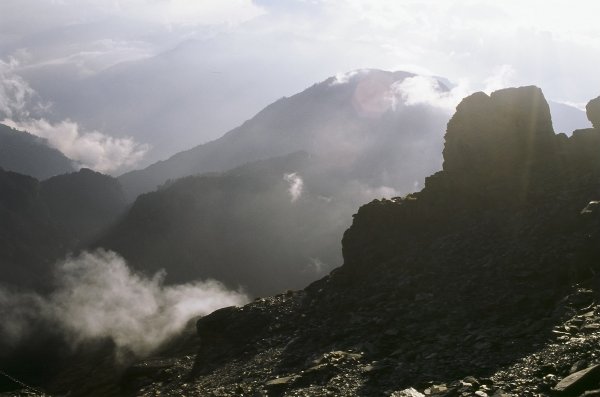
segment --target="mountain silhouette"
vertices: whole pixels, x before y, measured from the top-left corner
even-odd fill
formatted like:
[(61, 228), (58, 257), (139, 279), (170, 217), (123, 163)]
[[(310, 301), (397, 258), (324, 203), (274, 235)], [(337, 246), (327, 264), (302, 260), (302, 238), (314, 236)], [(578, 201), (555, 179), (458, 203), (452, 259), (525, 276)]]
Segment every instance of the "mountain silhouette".
[(126, 201), (117, 179), (86, 169), (50, 178), (41, 182), (32, 177), (0, 169), (0, 210), (2, 221), (0, 225), (1, 244), (0, 257), (0, 269), (3, 275), (2, 282), (18, 288), (31, 287), (45, 290), (51, 287), (48, 282), (54, 262), (73, 250), (87, 244), (98, 234), (111, 224), (125, 210)]
[(198, 175), (179, 179), (167, 184), (154, 192), (141, 195), (124, 217), (94, 245), (119, 252), (135, 268), (152, 274), (161, 269), (167, 270), (167, 282), (181, 283), (196, 279), (214, 278), (234, 288), (241, 286), (254, 295), (264, 295), (290, 288), (299, 288), (327, 273), (340, 262), (339, 241), (361, 194), (340, 182), (345, 180), (323, 166), (323, 161), (305, 152), (297, 152), (289, 155), (250, 163), (227, 172)]
[(22, 131), (17, 130), (0, 123), (0, 167), (7, 170), (31, 176), (37, 179), (46, 179), (61, 174), (75, 171), (74, 162), (66, 157), (59, 151), (48, 146), (47, 141), (43, 139)]

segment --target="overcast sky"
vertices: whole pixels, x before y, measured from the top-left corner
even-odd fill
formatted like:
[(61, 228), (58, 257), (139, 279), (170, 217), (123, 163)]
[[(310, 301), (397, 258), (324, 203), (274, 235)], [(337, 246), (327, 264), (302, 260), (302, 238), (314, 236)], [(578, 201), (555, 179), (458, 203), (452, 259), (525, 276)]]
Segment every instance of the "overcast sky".
[(98, 169), (113, 173), (158, 159), (219, 136), (276, 99), (290, 95), (332, 75), (360, 68), (403, 70), (445, 77), (460, 87), (462, 92), (516, 85), (538, 84), (549, 99), (581, 106), (600, 93), (600, 23), (600, 1), (520, 0), (489, 1), (325, 0), (1, 0), (0, 5), (0, 118), (54, 140), (65, 152)]

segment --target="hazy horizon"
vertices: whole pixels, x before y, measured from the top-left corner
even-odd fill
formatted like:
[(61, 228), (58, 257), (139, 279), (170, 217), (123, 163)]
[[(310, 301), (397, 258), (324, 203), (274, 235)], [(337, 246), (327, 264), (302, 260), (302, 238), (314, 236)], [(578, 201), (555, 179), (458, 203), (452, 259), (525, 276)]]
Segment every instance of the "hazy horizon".
[(177, 152), (214, 139), (242, 123), (271, 102), (296, 93), (331, 76), (363, 68), (407, 71), (446, 78), (454, 84), (456, 99), (478, 90), (491, 90), (509, 86), (540, 85), (549, 100), (582, 108), (589, 99), (597, 96), (600, 83), (594, 68), (600, 59), (596, 19), (600, 6), (591, 2), (574, 7), (558, 2), (521, 2), (462, 1), (445, 4), (412, 1), (296, 0), (284, 2), (261, 0), (212, 1), (168, 0), (102, 1), (20, 1), (10, 0), (0, 3), (0, 118), (55, 141), (55, 147), (93, 168), (114, 175), (164, 159)]

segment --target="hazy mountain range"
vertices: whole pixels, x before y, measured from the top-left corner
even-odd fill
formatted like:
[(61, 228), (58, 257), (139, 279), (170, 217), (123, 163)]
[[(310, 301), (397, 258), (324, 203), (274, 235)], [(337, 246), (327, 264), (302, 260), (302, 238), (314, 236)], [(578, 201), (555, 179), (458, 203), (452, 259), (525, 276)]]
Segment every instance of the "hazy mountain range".
[[(35, 226), (40, 219), (17, 223), (31, 228), (33, 234), (50, 227), (62, 232), (44, 232), (52, 238), (38, 250), (17, 250), (11, 260), (5, 259), (7, 266), (22, 265), (23, 273), (43, 257), (44, 267), (70, 250), (92, 246), (112, 249), (124, 256), (136, 269), (151, 274), (160, 269), (166, 269), (168, 282), (180, 282), (192, 279), (215, 278), (234, 288), (241, 286), (251, 293), (261, 295), (301, 286), (325, 274), (340, 264), (339, 241), (358, 206), (375, 198), (399, 196), (419, 189), (426, 176), (441, 168), (442, 136), (449, 116), (447, 98), (453, 94), (448, 81), (401, 72), (360, 70), (330, 78), (288, 98), (283, 98), (265, 108), (254, 117), (217, 140), (198, 146), (141, 170), (129, 172), (110, 182), (110, 194), (95, 186), (89, 171), (43, 182), (39, 186), (59, 186), (52, 189), (57, 198), (51, 214), (38, 210), (44, 227)], [(55, 150), (47, 147), (44, 140), (3, 127), (3, 139), (12, 141), (11, 158), (22, 159), (21, 163), (3, 161), (6, 169), (43, 178), (62, 172), (52, 165), (59, 162), (67, 172), (74, 163)], [(568, 105), (552, 104), (558, 124), (563, 129), (587, 123), (584, 113)], [(34, 206), (48, 207), (44, 197), (37, 198), (38, 182), (31, 179), (28, 196), (35, 197)], [(26, 163), (33, 160), (39, 164), (36, 172)], [(132, 204), (127, 210), (120, 188)], [(35, 247), (41, 239), (33, 238), (26, 246)], [(29, 156), (32, 147), (44, 155)], [(97, 211), (105, 204), (111, 211)], [(56, 185), (56, 180), (73, 181)]]
[[(217, 140), (176, 155), (166, 161), (121, 176), (119, 180), (130, 198), (140, 195), (127, 215), (96, 244), (117, 251), (135, 267), (153, 272), (161, 268), (167, 269), (167, 280), (179, 282), (200, 277), (215, 278), (234, 288), (241, 285), (254, 295), (263, 295), (289, 288), (298, 288), (340, 265), (339, 241), (358, 205), (378, 197), (405, 194), (416, 189), (426, 175), (438, 169), (442, 138), (440, 132), (448, 117), (443, 109), (423, 104), (407, 104), (403, 101), (401, 84), (416, 75), (369, 70), (325, 80), (294, 96), (277, 101), (240, 126)], [(437, 93), (442, 94), (449, 90), (441, 81), (434, 80)], [(207, 172), (220, 173), (176, 180), (181, 177)], [(157, 192), (150, 192), (166, 182)]]
[[(406, 191), (413, 189), (413, 183), (440, 166), (438, 151), (442, 142), (440, 132), (448, 117), (443, 110), (430, 106), (407, 106), (403, 103), (400, 85), (406, 78), (414, 78), (413, 74), (398, 72), (393, 73), (375, 70), (364, 70), (339, 78), (332, 77), (293, 96), (281, 99), (268, 106), (251, 119), (216, 140), (177, 154), (167, 160), (156, 163), (143, 170), (126, 173), (119, 178), (130, 198), (151, 190), (167, 180), (203, 172), (224, 171), (251, 161), (287, 154), (301, 150), (329, 159), (340, 168), (360, 168), (371, 186), (376, 187), (383, 185)], [(448, 91), (443, 83), (439, 82), (438, 92)], [(414, 156), (415, 161), (410, 161), (405, 156)]]

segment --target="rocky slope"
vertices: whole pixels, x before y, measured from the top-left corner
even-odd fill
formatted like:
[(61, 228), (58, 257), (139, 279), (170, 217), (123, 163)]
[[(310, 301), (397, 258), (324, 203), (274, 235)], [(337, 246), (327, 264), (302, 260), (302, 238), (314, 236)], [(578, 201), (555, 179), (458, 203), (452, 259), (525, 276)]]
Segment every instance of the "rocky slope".
[[(489, 96), (479, 93), (465, 99), (448, 125), (444, 154), (444, 169), (428, 179), (424, 190), (401, 199), (375, 201), (361, 208), (343, 239), (344, 266), (301, 291), (260, 299), (244, 307), (222, 309), (198, 321), (197, 351), (193, 344), (177, 354), (167, 352), (133, 366), (123, 377), (123, 389), (135, 395), (292, 396), (346, 395), (401, 396), (439, 395), (450, 396), (527, 396), (550, 395), (554, 387), (565, 395), (580, 395), (586, 390), (600, 387), (600, 379), (593, 368), (586, 376), (576, 372), (599, 363), (600, 313), (598, 306), (600, 251), (600, 215), (597, 204), (589, 202), (600, 197), (600, 129), (577, 130), (571, 138), (554, 134), (547, 104), (540, 90), (532, 86), (498, 91)], [(573, 384), (563, 379), (575, 372)], [(591, 120), (596, 109), (592, 102)]]

